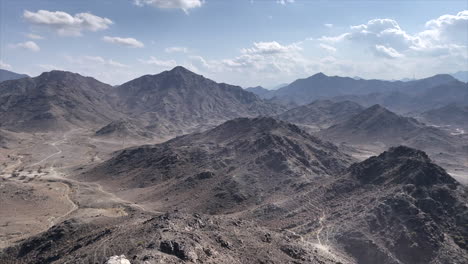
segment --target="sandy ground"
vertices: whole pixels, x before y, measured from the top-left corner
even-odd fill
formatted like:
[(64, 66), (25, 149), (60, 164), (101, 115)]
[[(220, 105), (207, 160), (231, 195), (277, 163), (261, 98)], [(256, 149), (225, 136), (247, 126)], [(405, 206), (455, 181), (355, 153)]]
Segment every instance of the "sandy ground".
[(146, 142), (125, 140), (125, 144), (120, 139), (102, 139), (92, 137), (92, 132), (81, 129), (76, 129), (63, 133), (52, 134), (16, 135), (18, 140), (9, 144), (6, 148), (0, 148), (0, 249), (20, 240), (44, 231), (56, 224), (72, 217), (85, 221), (91, 221), (97, 218), (121, 217), (126, 216), (130, 212), (147, 211), (143, 206), (124, 200), (105, 190), (99, 184), (82, 182), (71, 179), (71, 175), (78, 172), (83, 168), (97, 163), (108, 158), (115, 151), (126, 147), (157, 142)]

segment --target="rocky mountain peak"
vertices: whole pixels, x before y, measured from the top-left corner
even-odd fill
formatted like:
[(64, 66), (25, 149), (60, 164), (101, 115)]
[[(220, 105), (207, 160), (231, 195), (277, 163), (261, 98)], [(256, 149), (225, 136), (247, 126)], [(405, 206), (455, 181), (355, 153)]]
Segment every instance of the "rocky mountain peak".
[(425, 152), (404, 146), (400, 146), (391, 148), (378, 156), (370, 158), (360, 163), (352, 165), (350, 169), (351, 174), (363, 184), (374, 184), (378, 185), (395, 184), (412, 184), (418, 186), (430, 186), (438, 184), (446, 184), (452, 187), (459, 184), (441, 168), (433, 163)]

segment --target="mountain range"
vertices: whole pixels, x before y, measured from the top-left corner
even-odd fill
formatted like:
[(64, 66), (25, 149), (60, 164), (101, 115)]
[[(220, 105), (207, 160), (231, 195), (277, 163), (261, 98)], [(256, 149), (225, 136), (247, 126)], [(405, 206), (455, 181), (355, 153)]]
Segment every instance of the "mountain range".
[(7, 81), (0, 83), (0, 127), (17, 131), (44, 131), (65, 130), (75, 127), (93, 127), (97, 129), (105, 126), (114, 121), (127, 118), (133, 119), (142, 124), (144, 129), (154, 133), (158, 133), (161, 137), (184, 134), (202, 129), (211, 127), (233, 118), (244, 116), (250, 117), (262, 115), (273, 115), (279, 113), (285, 108), (262, 100), (252, 93), (245, 91), (240, 87), (217, 83), (180, 67), (176, 67), (172, 70), (155, 75), (146, 75), (116, 87), (102, 83), (92, 78), (73, 73), (60, 71), (54, 71), (42, 74), (38, 77)]
[(147, 261), (170, 263), (198, 262), (211, 263), (250, 263), (256, 260), (266, 263), (277, 261), (284, 263), (377, 263), (388, 264), (463, 263), (468, 260), (467, 249), (468, 200), (466, 187), (462, 186), (441, 168), (433, 163), (424, 152), (406, 147), (394, 147), (379, 155), (351, 165), (352, 159), (332, 144), (320, 140), (291, 124), (270, 118), (241, 118), (229, 121), (211, 130), (174, 139), (165, 143), (122, 150), (109, 160), (82, 173), (79, 177), (104, 183), (110, 188), (117, 186), (119, 195), (127, 194), (125, 198), (167, 213), (154, 216), (135, 213), (105, 222), (81, 223), (73, 219), (56, 225), (47, 231), (7, 249), (0, 256), (2, 263), (36, 261), (32, 263), (68, 263), (78, 259), (87, 262), (104, 262), (110, 254), (126, 254), (135, 264)]
[(403, 144), (427, 151), (431, 153), (442, 151), (451, 153), (456, 151), (460, 147), (460, 141), (446, 132), (435, 127), (428, 126), (411, 117), (407, 117), (396, 114), (379, 105), (374, 105), (364, 110), (345, 121), (318, 132), (323, 137), (334, 142), (345, 142), (353, 144), (384, 144), (387, 148), (391, 146), (395, 146)]
[(365, 106), (370, 106), (374, 104), (380, 104), (401, 113), (415, 111), (427, 110), (435, 105), (442, 106), (451, 103), (459, 103), (465, 102), (468, 97), (468, 84), (462, 82), (447, 74), (440, 74), (425, 79), (406, 81), (392, 81), (374, 80), (356, 79), (345, 77), (327, 76), (321, 72), (310, 77), (297, 80), (289, 85), (274, 91), (270, 90), (255, 88), (250, 90), (263, 98), (286, 105), (302, 105), (307, 104), (319, 99), (330, 99), (336, 101), (342, 101), (346, 100), (353, 101)]
[(9, 80), (14, 80), (23, 78), (28, 77), (28, 75), (22, 74), (20, 74), (6, 70), (2, 69), (0, 69), (0, 82), (6, 81)]

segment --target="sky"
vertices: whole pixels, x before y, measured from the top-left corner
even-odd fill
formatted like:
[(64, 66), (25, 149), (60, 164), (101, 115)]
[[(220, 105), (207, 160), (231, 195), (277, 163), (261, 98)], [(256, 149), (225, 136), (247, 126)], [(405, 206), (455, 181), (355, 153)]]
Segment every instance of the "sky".
[(214, 80), (246, 87), (261, 85), (268, 88), (309, 76), (319, 72), (332, 75), (379, 79), (423, 78), (440, 73), (451, 73), (468, 70), (468, 0), (443, 1), (379, 0), (368, 1), (340, 0), (76, 0), (0, 0), (0, 68), (35, 76), (45, 71), (65, 70), (79, 73), (113, 85), (117, 85), (146, 74), (156, 74), (180, 65)]

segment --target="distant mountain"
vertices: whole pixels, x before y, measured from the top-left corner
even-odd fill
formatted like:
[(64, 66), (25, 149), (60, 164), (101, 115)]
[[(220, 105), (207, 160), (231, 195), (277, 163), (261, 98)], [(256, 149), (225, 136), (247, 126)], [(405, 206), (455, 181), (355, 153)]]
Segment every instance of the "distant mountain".
[(250, 87), (245, 89), (245, 90), (253, 93), (257, 95), (261, 98), (267, 98), (269, 93), (272, 91), (267, 89), (261, 86), (257, 86), (255, 87)]
[(366, 109), (344, 122), (335, 125), (318, 133), (325, 138), (337, 142), (347, 142), (353, 144), (383, 144), (387, 147), (403, 144), (427, 151), (436, 152), (442, 150), (452, 152), (456, 150), (459, 146), (455, 138), (445, 132), (434, 127), (429, 127), (413, 118), (401, 116), (394, 113), (379, 105), (375, 105)]
[(318, 100), (309, 104), (297, 107), (289, 110), (279, 115), (278, 118), (286, 121), (300, 125), (303, 125), (317, 129), (327, 128), (335, 124), (340, 123), (361, 112), (365, 108), (358, 104), (350, 101), (335, 102), (328, 100)]
[(181, 206), (195, 212), (214, 213), (239, 211), (261, 203), (273, 195), (288, 197), (293, 190), (309, 183), (316, 177), (330, 177), (344, 170), (353, 159), (342, 153), (333, 144), (321, 141), (291, 124), (266, 117), (258, 118), (240, 118), (228, 121), (217, 127), (202, 133), (179, 137), (162, 144), (138, 147), (124, 150), (113, 158), (87, 173), (87, 179), (114, 183), (129, 189), (140, 188), (152, 189), (151, 194), (139, 202), (149, 203), (163, 199), (169, 201), (163, 205), (166, 209)]
[(461, 71), (451, 74), (452, 76), (460, 81), (464, 82), (468, 82), (468, 71)]
[[(454, 79), (450, 81), (451, 78), (441, 78), (435, 82), (438, 83), (442, 82), (441, 84), (434, 86), (430, 85), (431, 81), (426, 80), (410, 81), (411, 86), (411, 90), (399, 89), (400, 90), (390, 92), (374, 93), (362, 95), (346, 95), (334, 97), (330, 100), (338, 101), (349, 100), (360, 104), (364, 106), (370, 106), (374, 104), (379, 104), (399, 113), (403, 113), (416, 111), (420, 112), (429, 110), (435, 108), (442, 107), (448, 104), (464, 104), (468, 99), (468, 84), (459, 81)], [(449, 82), (443, 83), (443, 82), (444, 79)]]
[(437, 75), (424, 79), (405, 82), (399, 81), (366, 80), (362, 79), (355, 79), (347, 77), (327, 76), (321, 72), (308, 78), (297, 80), (287, 86), (268, 94), (268, 98), (276, 97), (278, 101), (289, 103), (293, 102), (300, 105), (306, 104), (318, 99), (324, 99), (342, 96), (358, 96), (379, 93), (386, 93), (399, 92), (411, 95), (415, 95), (433, 87), (455, 81), (453, 77), (449, 75)]
[(113, 97), (109, 95), (113, 93), (113, 88), (90, 77), (84, 77), (78, 74), (60, 71), (51, 71), (34, 78), (24, 78), (16, 80), (11, 80), (0, 83), (0, 127), (6, 129), (31, 132), (55, 130), (66, 130), (76, 126), (93, 127), (99, 126), (119, 117), (120, 115), (113, 107)]
[(422, 114), (422, 117), (429, 122), (433, 124), (440, 125), (450, 125), (461, 128), (468, 128), (468, 105), (450, 104), (443, 107), (427, 111)]
[(6, 81), (9, 80), (14, 80), (23, 78), (28, 77), (28, 75), (15, 73), (7, 70), (1, 69), (0, 70), (0, 82)]
[(149, 121), (146, 125), (149, 129), (162, 135), (179, 135), (213, 127), (227, 120), (238, 117), (253, 117), (263, 115), (274, 115), (283, 111), (283, 107), (264, 101), (254, 94), (245, 90), (240, 87), (222, 83), (217, 83), (179, 66), (156, 75), (146, 75), (123, 84), (116, 88), (121, 101), (120, 105), (128, 114)]

